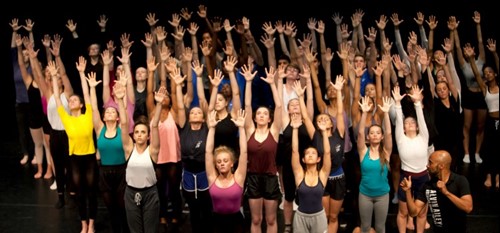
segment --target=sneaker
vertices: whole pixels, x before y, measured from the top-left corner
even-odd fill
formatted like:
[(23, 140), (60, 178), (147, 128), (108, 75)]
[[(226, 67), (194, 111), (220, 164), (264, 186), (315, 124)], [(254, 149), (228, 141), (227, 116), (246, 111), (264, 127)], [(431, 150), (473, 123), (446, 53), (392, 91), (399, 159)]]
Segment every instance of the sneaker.
[(397, 194), (398, 193), (396, 193), (393, 198), (391, 202), (393, 203), (391, 204), (398, 204), (399, 200)]
[(56, 190), (57, 188), (57, 184), (55, 180), (54, 180), (53, 184), (50, 186), (50, 190)]
[(464, 154), (463, 162), (466, 163), (470, 163), (470, 158), (468, 154), (466, 154), (465, 156)]
[(483, 161), (480, 156), (480, 155), (476, 153), (475, 156), (475, 160), (477, 164), (481, 164)]

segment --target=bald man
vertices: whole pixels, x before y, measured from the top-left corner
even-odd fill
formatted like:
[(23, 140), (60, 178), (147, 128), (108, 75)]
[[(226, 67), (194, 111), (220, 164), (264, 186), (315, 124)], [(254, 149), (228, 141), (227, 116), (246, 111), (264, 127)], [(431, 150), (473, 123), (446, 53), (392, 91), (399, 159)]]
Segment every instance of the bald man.
[(429, 181), (425, 183), (421, 190), (418, 191), (414, 199), (411, 193), (411, 177), (404, 178), (400, 185), (406, 194), (408, 210), (411, 216), (416, 216), (428, 202), (433, 221), (433, 232), (444, 232), (448, 233), (452, 232), (463, 233), (467, 232), (466, 220), (467, 214), (471, 212), (473, 208), (473, 202), (468, 181), (466, 177), (455, 173), (450, 170), (452, 159), (449, 153), (443, 150), (439, 150), (432, 153), (428, 160), (427, 168), (431, 177)]

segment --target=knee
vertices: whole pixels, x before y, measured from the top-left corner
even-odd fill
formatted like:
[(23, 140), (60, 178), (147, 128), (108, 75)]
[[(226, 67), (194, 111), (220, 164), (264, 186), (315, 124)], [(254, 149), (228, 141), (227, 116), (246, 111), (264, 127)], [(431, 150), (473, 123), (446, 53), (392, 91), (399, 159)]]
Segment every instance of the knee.
[(331, 222), (337, 222), (338, 220), (338, 214), (331, 214), (329, 215), (328, 216), (328, 221)]
[(257, 217), (253, 216), (252, 215), (251, 223), (252, 221), (252, 225), (256, 225), (260, 226), (262, 222), (262, 216)]

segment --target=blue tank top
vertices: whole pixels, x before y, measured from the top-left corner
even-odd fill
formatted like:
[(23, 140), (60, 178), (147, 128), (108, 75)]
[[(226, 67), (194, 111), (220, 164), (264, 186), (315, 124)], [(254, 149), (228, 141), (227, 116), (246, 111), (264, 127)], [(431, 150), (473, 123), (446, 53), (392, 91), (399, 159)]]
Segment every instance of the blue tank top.
[(367, 196), (371, 197), (375, 197), (383, 195), (389, 193), (390, 189), (388, 178), (388, 168), (385, 163), (381, 171), (380, 158), (374, 160), (370, 159), (369, 152), (369, 147), (360, 165), (361, 169), (361, 179), (359, 187), (359, 192)]
[(120, 165), (125, 164), (125, 155), (124, 153), (121, 133), (121, 128), (117, 127), (116, 136), (109, 138), (105, 136), (106, 126), (104, 126), (100, 133), (99, 137), (97, 139), (97, 147), (99, 151), (101, 159), (101, 165)]
[(318, 176), (318, 181), (317, 185), (313, 186), (308, 186), (305, 182), (305, 177), (301, 182), (297, 188), (297, 195), (300, 202), (298, 206), (299, 211), (306, 214), (310, 214), (317, 213), (323, 209), (322, 200), (323, 195), (324, 191), (324, 187), (321, 181)]

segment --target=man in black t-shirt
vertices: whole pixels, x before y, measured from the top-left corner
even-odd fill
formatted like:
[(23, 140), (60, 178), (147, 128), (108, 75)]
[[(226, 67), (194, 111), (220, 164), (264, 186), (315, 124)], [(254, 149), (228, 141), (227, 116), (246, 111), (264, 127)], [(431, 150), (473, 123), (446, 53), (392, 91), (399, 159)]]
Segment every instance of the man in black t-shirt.
[(450, 167), (452, 160), (450, 155), (447, 151), (439, 150), (432, 153), (429, 158), (427, 168), (431, 178), (416, 195), (415, 200), (411, 193), (411, 177), (404, 178), (400, 185), (401, 185), (406, 194), (409, 214), (415, 217), (427, 203), (433, 219), (433, 231), (437, 233), (442, 232), (451, 233), (467, 232), (466, 218), (468, 213), (472, 212), (473, 206), (473, 202), (467, 178), (463, 176), (450, 171)]

